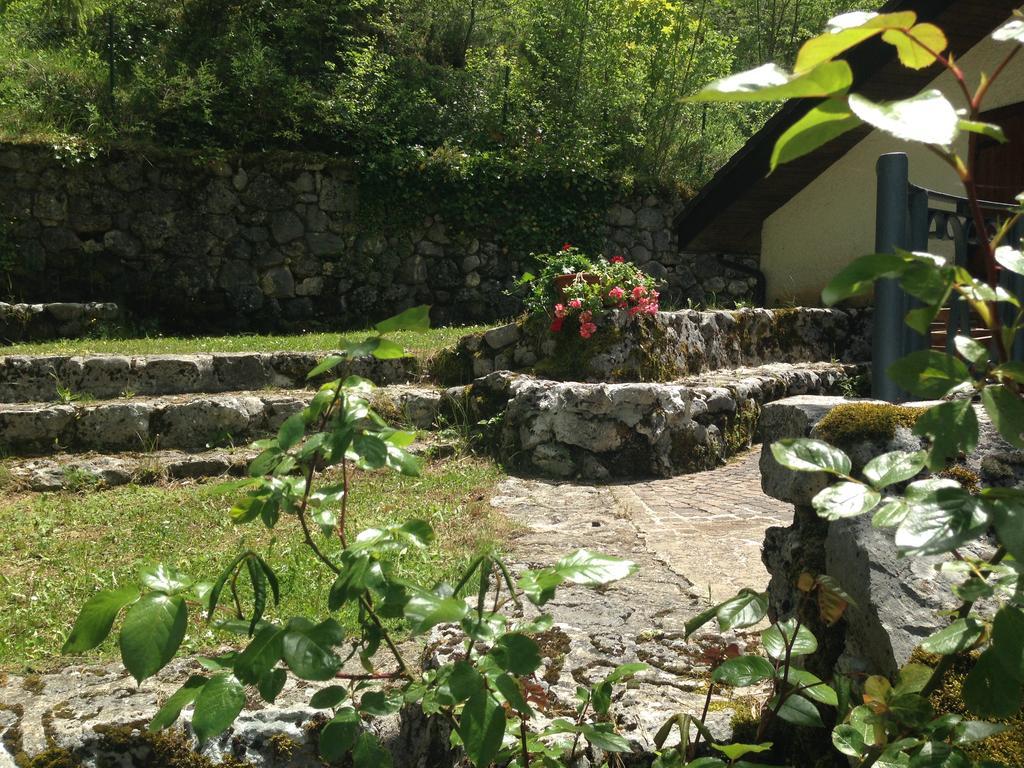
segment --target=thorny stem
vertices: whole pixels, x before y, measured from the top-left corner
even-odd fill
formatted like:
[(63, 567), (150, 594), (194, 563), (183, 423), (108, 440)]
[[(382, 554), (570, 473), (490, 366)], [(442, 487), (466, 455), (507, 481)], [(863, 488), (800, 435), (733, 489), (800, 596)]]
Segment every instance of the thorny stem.
[(399, 672), (375, 673), (348, 674), (339, 672), (335, 675), (335, 679), (355, 681), (374, 680), (387, 680), (400, 678), (403, 675)]

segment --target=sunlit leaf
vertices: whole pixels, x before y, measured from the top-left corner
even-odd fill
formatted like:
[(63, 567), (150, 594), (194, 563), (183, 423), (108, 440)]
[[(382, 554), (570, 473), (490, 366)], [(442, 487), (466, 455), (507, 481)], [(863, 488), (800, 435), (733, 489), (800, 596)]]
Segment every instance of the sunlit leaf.
[(954, 107), (943, 93), (936, 89), (930, 89), (908, 99), (883, 103), (875, 103), (858, 94), (850, 94), (849, 105), (852, 111), (865, 122), (899, 139), (944, 147), (951, 146), (957, 136), (959, 118)]
[(784, 131), (775, 143), (771, 159), (770, 170), (774, 171), (778, 166), (792, 161), (809, 153), (860, 125), (862, 121), (851, 112), (845, 99), (830, 99), (815, 107)]
[(768, 64), (714, 81), (690, 99), (698, 101), (779, 101), (794, 98), (821, 98), (844, 92), (852, 85), (852, 70), (846, 61), (825, 63), (800, 75), (793, 75), (774, 64)]
[(911, 69), (922, 69), (931, 65), (936, 62), (936, 55), (940, 55), (948, 48), (948, 42), (945, 34), (939, 27), (929, 23), (914, 24), (909, 30), (890, 29), (883, 33), (882, 39), (896, 48), (901, 64)]

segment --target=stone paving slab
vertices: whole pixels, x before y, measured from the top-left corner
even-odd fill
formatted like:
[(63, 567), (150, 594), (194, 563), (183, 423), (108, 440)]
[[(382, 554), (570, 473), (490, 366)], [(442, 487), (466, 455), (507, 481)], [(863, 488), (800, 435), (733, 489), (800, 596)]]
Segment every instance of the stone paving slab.
[(720, 469), (664, 479), (612, 486), (610, 490), (616, 502), (628, 515), (646, 541), (647, 547), (661, 557), (672, 571), (687, 579), (696, 595), (720, 601), (732, 596), (743, 586), (763, 590), (770, 578), (760, 559), (766, 528), (790, 525), (793, 519), (793, 507), (762, 493), (759, 465), (760, 450), (756, 448), (737, 457)]

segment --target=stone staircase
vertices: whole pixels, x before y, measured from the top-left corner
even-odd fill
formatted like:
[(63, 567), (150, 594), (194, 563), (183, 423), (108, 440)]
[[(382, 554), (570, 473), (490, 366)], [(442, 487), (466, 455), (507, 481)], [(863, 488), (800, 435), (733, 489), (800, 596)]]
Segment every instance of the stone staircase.
[[(378, 410), (393, 422), (426, 431), (454, 424), (473, 434), (475, 446), (491, 454), (511, 472), (567, 479), (668, 476), (713, 468), (754, 441), (763, 404), (795, 394), (836, 394), (850, 391), (864, 370), (856, 364), (857, 339), (863, 337), (864, 317), (828, 310), (661, 313), (647, 329), (617, 318), (611, 343), (603, 344), (597, 355), (608, 376), (595, 379), (594, 368), (579, 371), (582, 381), (551, 378), (544, 364), (550, 340), (533, 341), (521, 322), (463, 339), (455, 349), (463, 364), (447, 367), (446, 388), (431, 382), (426, 366), (411, 356), (393, 360), (359, 359), (344, 364), (332, 376), (360, 375), (380, 385), (374, 395)], [(0, 356), (0, 456), (6, 457), (2, 468), (25, 487), (50, 491), (88, 476), (106, 484), (241, 473), (253, 454), (250, 442), (274, 434), (284, 420), (306, 406), (322, 379), (307, 382), (306, 375), (327, 353), (272, 352), (177, 355)], [(645, 344), (670, 362), (656, 378), (637, 377), (629, 361)]]
[[(307, 382), (306, 375), (326, 354), (278, 352), (178, 355), (0, 356), (0, 456), (7, 457), (7, 468), (17, 484), (36, 490), (54, 490), (89, 479), (108, 485), (242, 473), (255, 454), (250, 442), (274, 434), (284, 420), (307, 405), (326, 375)], [(394, 419), (420, 430), (434, 427), (442, 398), (438, 389), (420, 384), (419, 361), (412, 356), (389, 360), (363, 358), (343, 363), (333, 377), (357, 375), (385, 384), (374, 392), (375, 403)]]

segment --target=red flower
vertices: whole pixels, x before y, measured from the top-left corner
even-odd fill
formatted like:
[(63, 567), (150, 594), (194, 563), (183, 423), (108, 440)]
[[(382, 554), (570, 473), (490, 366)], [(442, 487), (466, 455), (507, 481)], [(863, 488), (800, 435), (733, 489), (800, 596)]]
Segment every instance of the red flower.
[(620, 263), (624, 263), (624, 257), (620, 255), (610, 257), (610, 263), (616, 264)]
[(564, 243), (561, 250), (563, 251), (567, 251), (571, 249), (572, 247), (570, 243)]
[(561, 331), (564, 323), (564, 317), (556, 317), (552, 322), (550, 326), (550, 332), (557, 333)]
[(580, 330), (580, 336), (584, 339), (588, 339), (596, 332), (597, 328), (596, 324), (590, 322), (581, 324)]

